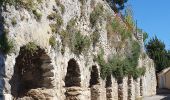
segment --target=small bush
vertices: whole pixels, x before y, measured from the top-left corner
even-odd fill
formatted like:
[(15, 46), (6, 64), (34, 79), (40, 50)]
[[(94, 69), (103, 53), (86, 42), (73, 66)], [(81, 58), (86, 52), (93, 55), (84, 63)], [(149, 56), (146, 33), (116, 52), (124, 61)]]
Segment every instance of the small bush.
[(25, 9), (32, 10), (34, 8), (35, 9), (36, 8), (38, 4), (42, 2), (42, 0), (0, 0), (0, 6), (10, 4), (11, 5), (27, 8)]
[(121, 22), (116, 18), (113, 20), (112, 20), (111, 24), (109, 21), (108, 23), (106, 29), (107, 27), (108, 38), (110, 41), (111, 37), (114, 37), (112, 35), (116, 33), (116, 34), (120, 34), (122, 42), (123, 40), (124, 42), (124, 40), (132, 37), (132, 31), (128, 29), (128, 28), (123, 25), (123, 23), (119, 23)]
[(7, 54), (11, 53), (14, 49), (14, 44), (13, 40), (12, 40), (7, 37), (8, 31), (9, 30), (4, 30), (3, 34), (0, 36), (0, 49), (3, 53)]
[(33, 14), (34, 14), (37, 21), (40, 21), (42, 17), (42, 14), (38, 12), (36, 11), (38, 10), (33, 10)]
[(80, 32), (76, 32), (74, 36), (76, 36), (71, 39), (74, 39), (70, 42), (72, 42), (72, 47), (71, 47), (73, 52), (76, 54), (81, 54), (83, 50), (84, 51), (87, 50), (90, 46), (90, 39), (86, 36), (81, 35), (81, 33)]
[(106, 61), (104, 59), (104, 50), (103, 50), (99, 53), (97, 57), (97, 61), (100, 66), (101, 77), (104, 79), (105, 78), (109, 75), (112, 74), (115, 78), (120, 79), (124, 77), (129, 75), (133, 76), (134, 80), (135, 79), (145, 74), (145, 70), (144, 66), (143, 68), (137, 68), (139, 56), (140, 54), (140, 44), (139, 46), (138, 42), (134, 41), (132, 43), (131, 53), (130, 56), (125, 56), (127, 57), (123, 58), (119, 56), (113, 56), (112, 59), (110, 59), (106, 64)]
[(52, 13), (46, 17), (50, 20), (55, 20), (57, 17), (57, 13)]
[(65, 6), (64, 5), (60, 5), (62, 15), (63, 13), (64, 15), (65, 10)]
[(109, 64), (105, 62), (107, 61), (104, 60), (104, 51), (105, 50), (101, 49), (99, 54), (97, 56), (96, 60), (98, 63), (100, 67), (100, 75), (102, 79), (104, 79), (111, 74), (111, 70)]
[(145, 67), (141, 67), (143, 68), (136, 68), (133, 70), (133, 74), (132, 75), (134, 79), (138, 79), (136, 78), (140, 77), (144, 75), (146, 71)]
[(38, 46), (33, 42), (29, 42), (27, 45), (26, 43), (25, 50), (29, 52), (30, 52), (33, 56), (34, 52), (35, 54), (38, 49)]
[(67, 24), (67, 27), (66, 28), (68, 32), (73, 33), (75, 31), (74, 27), (76, 24), (77, 19), (76, 18), (72, 18)]
[(133, 67), (137, 67), (138, 63), (138, 61), (140, 54), (141, 50), (140, 52), (140, 46), (138, 42), (136, 41), (132, 41), (131, 53), (130, 57), (127, 58), (130, 60), (132, 68)]
[(53, 47), (55, 47), (56, 44), (56, 40), (54, 36), (51, 36), (49, 39), (49, 44)]
[(103, 17), (103, 11), (104, 9), (102, 4), (98, 3), (90, 15), (90, 22), (93, 28), (95, 25), (96, 25), (98, 20), (99, 20), (102, 15)]
[(56, 13), (52, 13), (46, 17), (50, 20), (54, 20), (55, 22), (55, 24), (50, 24), (50, 26), (52, 30), (53, 33), (57, 33), (62, 25), (63, 23), (62, 17)]

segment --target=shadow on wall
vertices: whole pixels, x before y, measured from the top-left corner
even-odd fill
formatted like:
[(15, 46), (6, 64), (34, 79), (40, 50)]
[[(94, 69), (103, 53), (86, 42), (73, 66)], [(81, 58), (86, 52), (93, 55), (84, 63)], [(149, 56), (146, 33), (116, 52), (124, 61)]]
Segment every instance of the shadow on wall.
[(80, 81), (81, 83), (80, 75), (80, 71), (79, 66), (76, 61), (75, 59), (71, 59), (68, 63), (67, 72), (65, 79), (65, 87), (69, 87), (76, 86), (80, 87), (81, 86)]
[[(9, 93), (8, 89), (4, 87), (6, 86), (4, 85), (8, 85), (5, 83), (9, 83), (6, 81), (9, 81), (5, 78), (8, 77), (6, 75), (5, 66), (5, 62), (6, 56), (4, 52), (3, 54), (3, 51), (0, 47), (0, 100), (4, 100), (4, 92), (7, 93)], [(4, 29), (5, 31), (4, 24), (4, 17), (2, 15), (2, 8), (0, 4), (0, 39), (2, 38), (2, 34), (4, 34)], [(4, 42), (0, 41), (1, 43), (0, 44), (4, 44), (2, 43)], [(8, 87), (10, 87), (9, 85)]]
[(5, 72), (6, 74), (5, 69), (5, 57), (1, 52), (0, 55), (0, 100), (3, 100), (4, 96), (4, 92), (8, 92), (6, 93), (10, 92), (6, 89), (5, 88), (5, 82), (6, 84), (5, 79), (6, 75)]

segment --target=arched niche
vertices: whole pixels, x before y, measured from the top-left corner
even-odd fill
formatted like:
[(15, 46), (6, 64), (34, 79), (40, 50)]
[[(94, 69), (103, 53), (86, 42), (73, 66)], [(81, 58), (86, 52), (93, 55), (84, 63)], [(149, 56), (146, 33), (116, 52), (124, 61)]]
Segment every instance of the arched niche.
[(99, 73), (97, 67), (98, 66), (92, 66), (91, 74), (90, 77), (91, 77), (90, 80), (90, 87), (94, 85), (97, 85), (99, 82)]
[(80, 73), (80, 69), (78, 64), (75, 59), (70, 59), (68, 63), (67, 71), (65, 79), (65, 87), (69, 87), (76, 86), (80, 87), (81, 85), (81, 77), (80, 79), (81, 74)]
[(110, 75), (106, 77), (106, 88), (113, 86), (112, 85), (111, 75)]
[[(18, 57), (16, 58), (16, 62), (14, 68), (14, 73), (10, 81), (11, 87), (11, 93), (15, 98), (20, 97), (28, 96), (27, 95), (28, 91), (32, 89), (44, 88), (51, 88), (53, 87), (52, 82), (53, 81), (51, 77), (55, 76), (54, 75), (53, 71), (52, 73), (53, 67), (51, 63), (51, 59), (50, 58), (45, 51), (45, 50), (36, 45), (31, 42), (26, 45), (20, 48), (20, 51)], [(33, 47), (28, 47), (28, 46), (32, 46)]]

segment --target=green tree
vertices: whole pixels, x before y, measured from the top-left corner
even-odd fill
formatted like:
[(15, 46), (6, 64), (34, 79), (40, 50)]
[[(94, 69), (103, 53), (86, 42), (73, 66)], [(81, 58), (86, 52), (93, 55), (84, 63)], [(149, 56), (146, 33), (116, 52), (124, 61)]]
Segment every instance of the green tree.
[(123, 9), (124, 9), (125, 5), (125, 3), (129, 0), (106, 0), (114, 11), (117, 12), (118, 12)]
[(148, 43), (146, 45), (146, 51), (148, 55), (149, 55), (151, 59), (153, 59), (156, 65), (156, 71), (159, 72), (165, 68), (169, 67), (169, 63), (168, 61), (169, 57), (170, 57), (168, 52), (165, 48), (165, 44), (155, 36), (154, 38), (150, 39)]

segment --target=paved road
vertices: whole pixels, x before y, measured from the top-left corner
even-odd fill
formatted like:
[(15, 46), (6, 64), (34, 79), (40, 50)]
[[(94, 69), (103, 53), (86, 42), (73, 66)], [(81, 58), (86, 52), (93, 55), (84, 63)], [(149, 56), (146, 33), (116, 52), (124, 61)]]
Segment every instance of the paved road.
[(142, 100), (170, 100), (170, 94), (166, 94), (162, 95), (157, 95), (149, 97), (144, 97), (144, 99)]
[(142, 100), (170, 100), (170, 90), (165, 89), (162, 89), (158, 90), (158, 91), (157, 95), (149, 97), (144, 97), (144, 99)]

